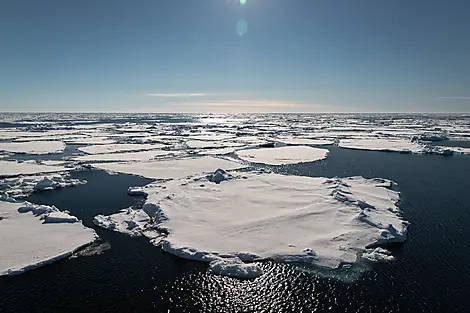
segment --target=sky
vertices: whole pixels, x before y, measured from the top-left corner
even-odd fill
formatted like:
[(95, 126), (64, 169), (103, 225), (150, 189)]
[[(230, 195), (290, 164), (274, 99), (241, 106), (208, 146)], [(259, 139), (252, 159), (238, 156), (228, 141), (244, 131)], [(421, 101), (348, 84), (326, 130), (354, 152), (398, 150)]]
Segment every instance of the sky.
[(0, 111), (5, 112), (243, 112), (470, 112), (470, 0), (178, 0), (0, 0)]

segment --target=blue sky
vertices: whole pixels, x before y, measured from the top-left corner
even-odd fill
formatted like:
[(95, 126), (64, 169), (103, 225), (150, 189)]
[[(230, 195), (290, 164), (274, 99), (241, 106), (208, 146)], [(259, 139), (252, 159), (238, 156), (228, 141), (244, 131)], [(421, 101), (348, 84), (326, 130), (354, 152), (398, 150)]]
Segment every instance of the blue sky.
[(0, 0), (0, 111), (32, 111), (211, 112), (470, 112), (470, 2), (466, 0), (433, 1), (411, 0), (247, 0), (243, 6), (239, 0), (7, 0)]

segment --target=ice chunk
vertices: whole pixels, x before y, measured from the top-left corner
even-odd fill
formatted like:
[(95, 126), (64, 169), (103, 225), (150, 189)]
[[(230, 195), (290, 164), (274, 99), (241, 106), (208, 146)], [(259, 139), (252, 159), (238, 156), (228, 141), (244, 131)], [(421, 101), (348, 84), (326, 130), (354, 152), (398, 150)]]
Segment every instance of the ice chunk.
[(124, 233), (135, 236), (140, 236), (147, 227), (147, 225), (150, 221), (149, 215), (142, 210), (135, 210), (131, 208), (127, 208), (115, 214), (108, 216), (98, 215), (94, 217), (93, 222), (96, 225), (105, 229), (114, 231)]
[(44, 219), (44, 223), (73, 223), (78, 222), (78, 220), (75, 216), (71, 216), (69, 213), (55, 211), (45, 215)]
[(327, 158), (329, 151), (326, 149), (322, 149), (305, 146), (286, 146), (288, 147), (270, 148), (240, 150), (235, 153), (243, 160), (255, 163), (260, 163), (272, 165), (277, 165), (292, 164), (317, 161)]
[(13, 153), (30, 154), (44, 154), (59, 153), (63, 152), (65, 148), (65, 143), (58, 141), (34, 141), (30, 142), (0, 142), (0, 151), (4, 151)]
[(83, 226), (76, 218), (64, 212), (60, 212), (57, 208), (48, 206), (40, 206), (29, 203), (9, 203), (0, 201), (0, 245), (1, 249), (0, 260), (0, 275), (12, 275), (24, 272), (69, 256), (75, 251), (95, 241), (98, 237), (94, 230)]
[(258, 265), (251, 263), (245, 263), (238, 259), (224, 259), (220, 258), (220, 259), (210, 262), (209, 267), (210, 271), (216, 274), (243, 279), (252, 279), (261, 276), (263, 272), (262, 268)]
[(425, 141), (441, 141), (448, 140), (448, 138), (445, 134), (439, 133), (426, 133), (419, 136), (419, 139)]

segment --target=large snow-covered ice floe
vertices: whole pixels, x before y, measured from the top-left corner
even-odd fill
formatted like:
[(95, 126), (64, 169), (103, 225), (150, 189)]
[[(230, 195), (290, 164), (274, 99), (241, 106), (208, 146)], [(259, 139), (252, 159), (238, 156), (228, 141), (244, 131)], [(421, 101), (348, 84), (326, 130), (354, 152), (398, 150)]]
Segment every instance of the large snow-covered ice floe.
[(75, 217), (65, 212), (61, 212), (54, 206), (37, 205), (26, 202), (22, 203), (11, 203), (0, 201), (0, 245), (1, 249), (0, 258), (0, 275), (15, 275), (47, 264), (69, 256), (79, 249), (95, 241), (98, 237), (94, 230), (86, 227)]
[(155, 161), (146, 162), (108, 163), (99, 163), (91, 165), (95, 168), (113, 172), (136, 175), (152, 179), (177, 179), (193, 175), (210, 172), (218, 168), (223, 168), (230, 170), (245, 168), (245, 165), (227, 160), (206, 156), (204, 157), (200, 157)]
[(4, 151), (13, 153), (26, 154), (46, 154), (59, 153), (63, 152), (65, 148), (65, 144), (60, 141), (34, 141), (30, 142), (0, 142), (0, 151)]
[(338, 146), (342, 148), (354, 149), (365, 150), (372, 150), (392, 152), (409, 153), (422, 153), (424, 146), (418, 143), (405, 139), (399, 139), (379, 138), (375, 139), (369, 138), (367, 139), (343, 139), (339, 142)]
[(29, 175), (45, 173), (50, 173), (68, 171), (72, 170), (72, 168), (68, 168), (58, 165), (49, 165), (48, 163), (44, 162), (39, 163), (35, 161), (26, 161), (22, 162), (14, 161), (4, 161), (0, 160), (0, 177), (13, 177), (23, 175)]
[[(393, 182), (383, 179), (366, 179), (362, 177), (338, 178), (317, 178), (261, 173), (230, 174), (220, 169), (210, 175), (173, 181), (160, 185), (149, 185), (144, 192), (149, 196), (141, 210), (125, 210), (110, 216), (97, 218), (95, 223), (108, 229), (134, 234), (140, 232), (150, 238), (154, 244), (162, 245), (163, 250), (181, 257), (210, 263), (210, 270), (215, 273), (244, 278), (252, 278), (263, 274), (261, 267), (251, 262), (270, 259), (282, 262), (302, 262), (328, 268), (336, 268), (359, 261), (364, 252), (367, 259), (384, 259), (384, 251), (375, 247), (405, 241), (408, 224), (402, 217), (398, 207), (399, 193), (388, 188)], [(154, 233), (150, 236), (145, 234), (152, 228), (165, 236), (163, 240)]]
[(75, 157), (71, 158), (76, 161), (86, 162), (97, 161), (147, 161), (159, 157), (163, 157), (173, 155), (173, 156), (181, 154), (181, 151), (153, 150), (149, 151), (136, 152), (122, 153), (113, 153), (85, 155)]
[(165, 146), (164, 145), (158, 144), (113, 144), (109, 145), (97, 145), (81, 147), (77, 149), (88, 154), (104, 154), (109, 153), (126, 152), (137, 151), (150, 150), (159, 149)]
[(260, 163), (272, 165), (277, 165), (292, 164), (316, 161), (326, 159), (328, 155), (329, 151), (326, 149), (315, 148), (306, 146), (286, 146), (286, 147), (254, 149), (242, 150), (236, 151), (236, 155), (243, 160), (255, 163)]

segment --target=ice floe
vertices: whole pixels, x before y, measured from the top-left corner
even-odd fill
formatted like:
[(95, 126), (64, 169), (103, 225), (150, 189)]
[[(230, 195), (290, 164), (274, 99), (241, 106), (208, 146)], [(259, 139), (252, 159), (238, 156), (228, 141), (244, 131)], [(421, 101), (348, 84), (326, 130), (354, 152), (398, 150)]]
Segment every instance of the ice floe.
[(179, 151), (155, 150), (138, 152), (122, 153), (118, 153), (100, 154), (84, 155), (71, 158), (76, 161), (88, 162), (93, 161), (147, 161), (158, 157), (173, 156), (179, 155), (182, 153)]
[(152, 150), (159, 149), (165, 146), (164, 145), (158, 144), (117, 144), (107, 145), (104, 144), (100, 145), (95, 145), (83, 147), (77, 149), (88, 154), (104, 154), (109, 153), (128, 152), (133, 151)]
[(342, 148), (354, 149), (365, 150), (371, 150), (392, 152), (411, 153), (421, 153), (424, 146), (411, 140), (401, 139), (378, 138), (376, 139), (341, 139), (338, 146)]
[(280, 139), (276, 139), (276, 141), (289, 145), (330, 145), (334, 144), (334, 141), (321, 139), (317, 139), (299, 138), (278, 138)]
[(60, 172), (65, 171), (69, 171), (73, 169), (62, 166), (47, 165), (32, 161), (19, 162), (17, 161), (4, 161), (0, 160), (0, 177), (13, 177), (23, 175), (28, 175), (46, 173)]
[(151, 225), (166, 237), (155, 242), (168, 252), (184, 258), (193, 259), (211, 263), (210, 270), (219, 274), (240, 277), (257, 277), (263, 273), (259, 266), (242, 262), (269, 259), (288, 262), (303, 262), (329, 268), (336, 268), (344, 264), (354, 263), (378, 246), (391, 243), (405, 241), (408, 223), (402, 219), (400, 210), (396, 205), (399, 199), (399, 193), (388, 189), (392, 182), (384, 179), (366, 179), (361, 177), (341, 178), (316, 178), (273, 174), (249, 173), (230, 174), (220, 169), (210, 175), (170, 182), (165, 185), (150, 185), (144, 190), (148, 197), (141, 210), (128, 209), (107, 217), (100, 216), (95, 223), (105, 228), (132, 234), (151, 229)]
[(13, 153), (28, 154), (42, 154), (61, 153), (65, 148), (65, 144), (60, 141), (33, 141), (31, 142), (0, 142), (0, 151), (4, 151)]
[(98, 163), (91, 165), (95, 168), (107, 171), (136, 175), (152, 179), (177, 179), (193, 175), (204, 173), (211, 172), (218, 168), (224, 168), (228, 170), (240, 169), (246, 167), (245, 165), (227, 160), (205, 156), (203, 157), (188, 158), (169, 160), (162, 160), (146, 162), (108, 163)]
[(260, 163), (272, 165), (277, 165), (292, 164), (322, 160), (327, 158), (329, 151), (326, 149), (315, 148), (306, 146), (287, 146), (285, 147), (271, 148), (251, 149), (235, 151), (240, 159), (255, 163)]
[(47, 264), (69, 256), (79, 249), (95, 241), (98, 237), (94, 230), (86, 227), (75, 217), (52, 206), (38, 205), (27, 203), (11, 203), (0, 201), (0, 244), (1, 248), (0, 261), (0, 275), (15, 275)]

